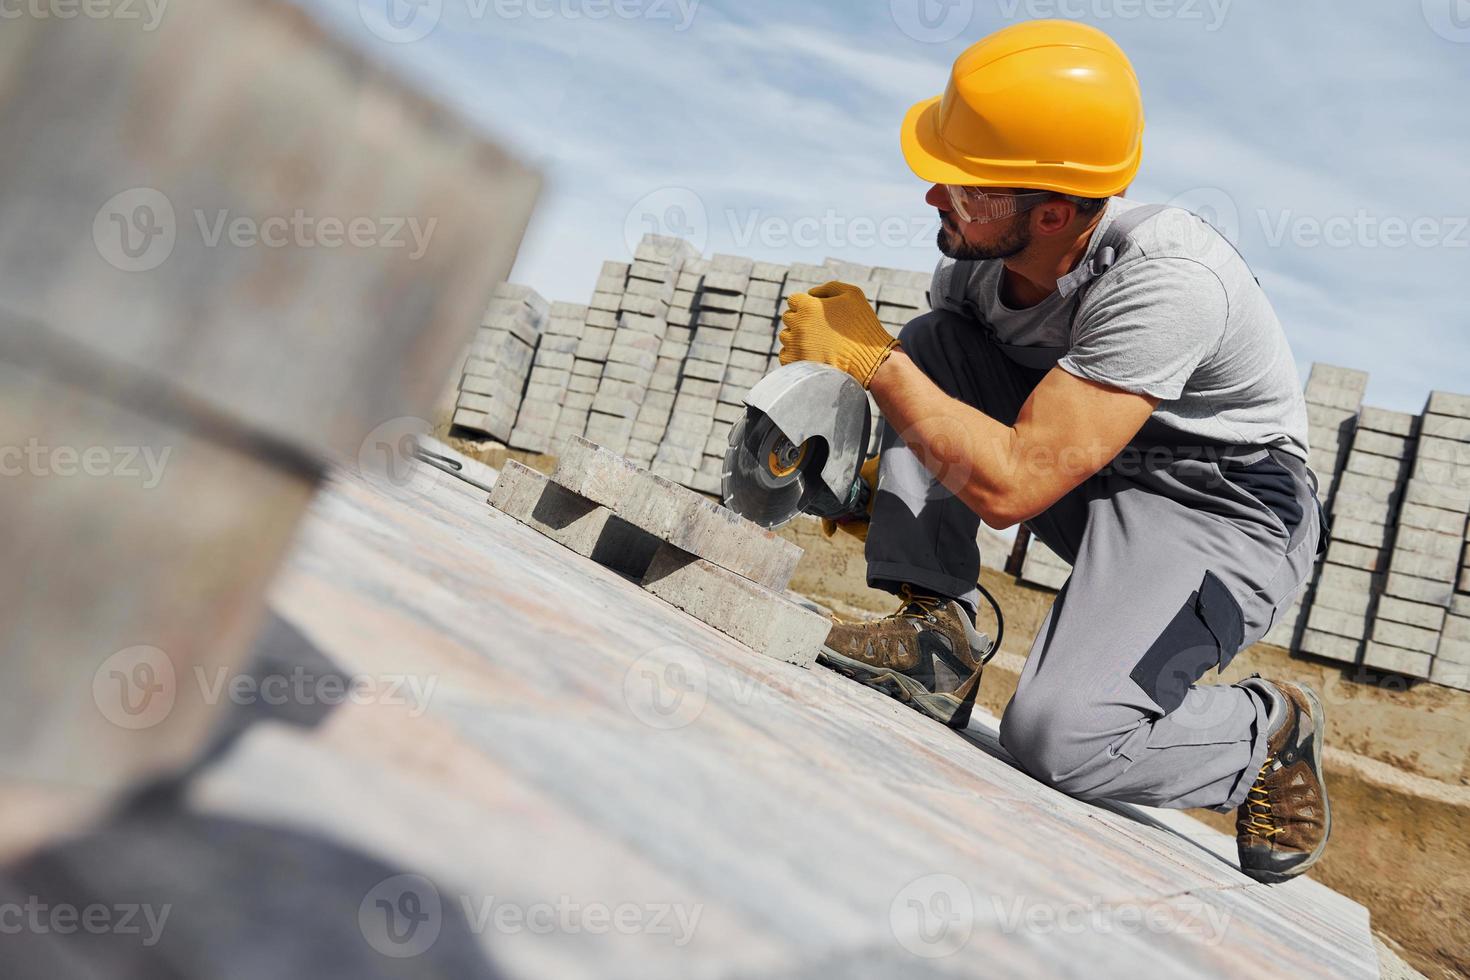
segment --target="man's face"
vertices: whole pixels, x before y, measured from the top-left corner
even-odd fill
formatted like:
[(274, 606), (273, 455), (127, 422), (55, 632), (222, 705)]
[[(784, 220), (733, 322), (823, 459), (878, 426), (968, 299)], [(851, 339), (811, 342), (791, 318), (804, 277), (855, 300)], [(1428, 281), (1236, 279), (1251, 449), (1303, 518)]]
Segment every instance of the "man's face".
[(960, 260), (1006, 259), (1019, 254), (1031, 245), (1030, 211), (1026, 210), (1002, 219), (983, 222), (964, 222), (954, 213), (947, 193), (942, 186), (935, 184), (928, 193), (925, 200), (940, 212), (941, 225), (936, 244), (944, 256)]

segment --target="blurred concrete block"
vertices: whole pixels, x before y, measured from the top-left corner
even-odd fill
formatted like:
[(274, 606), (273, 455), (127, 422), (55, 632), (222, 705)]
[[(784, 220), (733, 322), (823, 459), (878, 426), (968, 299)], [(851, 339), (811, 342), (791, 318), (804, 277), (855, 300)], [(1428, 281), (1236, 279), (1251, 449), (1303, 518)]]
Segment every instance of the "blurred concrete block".
[[(147, 32), (120, 18), (81, 18), (7, 27), (10, 63), (25, 63), (26, 85), (0, 91), (0, 187), (0, 267), (10, 271), (3, 288), (5, 307), (113, 363), (160, 378), (217, 412), (312, 452), (354, 456), (367, 432), (395, 416), (429, 416), (496, 282), (508, 272), (537, 193), (539, 179), (465, 125), (322, 31), (294, 6), (226, 2), (191, 5)], [(372, 223), (371, 235), (346, 234), (357, 217)]]
[(135, 781), (180, 764), (197, 750), (214, 719), (193, 672), (236, 667), (256, 630), (264, 589), (329, 458), (368, 465), (386, 451), (393, 474), (412, 419), (430, 419), (441, 402), (498, 282), (507, 274), (538, 191), (539, 178), (455, 117), (323, 30), (295, 5), (219, 1), (179, 4), (147, 31), (130, 17), (9, 17), (0, 49), (0, 445), (78, 447), (81, 467), (95, 467), (106, 448), (108, 465), (67, 478), (63, 456), (0, 485), (0, 513), (8, 530), (3, 628), (8, 682), (0, 692), (0, 768), (14, 781), (43, 787), (68, 803), (42, 825), (59, 833)]

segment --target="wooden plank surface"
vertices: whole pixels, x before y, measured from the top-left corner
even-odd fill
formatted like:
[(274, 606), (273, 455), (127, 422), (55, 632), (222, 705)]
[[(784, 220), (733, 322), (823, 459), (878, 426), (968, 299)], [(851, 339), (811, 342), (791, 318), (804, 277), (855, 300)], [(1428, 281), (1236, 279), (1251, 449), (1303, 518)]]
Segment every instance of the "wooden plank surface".
[(419, 698), (343, 705), (315, 732), (260, 726), (193, 784), (190, 806), (317, 830), (427, 877), (438, 899), (457, 907), (628, 909), (627, 930), (594, 931), (573, 916), (540, 933), (489, 916), (477, 931), (488, 955), (511, 977), (938, 976), (1377, 976), (1366, 910), (1308, 879), (1270, 888), (1250, 882), (1233, 867), (1233, 843), (1183, 815), (1084, 805), (1037, 784), (1006, 761), (985, 718), (960, 735), (838, 675), (765, 659), (449, 485), (425, 479), (410, 497), (342, 477), (319, 496), (271, 603), (351, 675), (408, 679)]

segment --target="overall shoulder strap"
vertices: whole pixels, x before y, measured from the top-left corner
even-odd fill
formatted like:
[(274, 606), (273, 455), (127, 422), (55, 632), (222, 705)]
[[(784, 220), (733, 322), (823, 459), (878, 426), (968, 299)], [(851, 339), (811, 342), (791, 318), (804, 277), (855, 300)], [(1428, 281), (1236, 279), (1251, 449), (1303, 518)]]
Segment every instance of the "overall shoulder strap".
[(968, 286), (973, 276), (975, 264), (974, 260), (957, 260), (951, 268), (947, 294), (945, 298), (952, 309), (962, 310), (967, 299)]
[(1117, 256), (1135, 229), (1141, 224), (1168, 209), (1168, 205), (1148, 204), (1125, 211), (1113, 219), (1103, 233), (1091, 259), (1092, 277), (1079, 291), (1087, 289), (1093, 281), (1116, 262)]
[[(1204, 220), (1186, 209), (1172, 207), (1168, 205), (1150, 204), (1133, 208), (1117, 216), (1104, 231), (1090, 261), (1092, 275), (1078, 287), (1072, 314), (1072, 322), (1074, 326), (1085, 296), (1107, 270), (1112, 266), (1134, 230), (1142, 224), (1167, 210), (1182, 210), (1200, 220)], [(1244, 256), (1234, 244), (1222, 234), (1221, 238), (1245, 261)], [(1255, 276), (1258, 286), (1259, 278)]]

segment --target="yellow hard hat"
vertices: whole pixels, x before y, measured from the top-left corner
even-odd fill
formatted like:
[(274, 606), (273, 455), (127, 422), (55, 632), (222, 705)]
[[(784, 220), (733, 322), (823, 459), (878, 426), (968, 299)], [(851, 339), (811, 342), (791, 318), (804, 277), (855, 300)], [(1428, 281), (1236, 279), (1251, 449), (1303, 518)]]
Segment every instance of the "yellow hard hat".
[(1094, 27), (1068, 20), (1035, 20), (1004, 28), (973, 45), (957, 59), (944, 95), (920, 102), (907, 113), (902, 130), (902, 148), (909, 166), (921, 179), (935, 183), (1043, 189), (1096, 199), (1126, 190), (1140, 166), (1144, 117), (1139, 83), (1127, 56), (1111, 38)]

